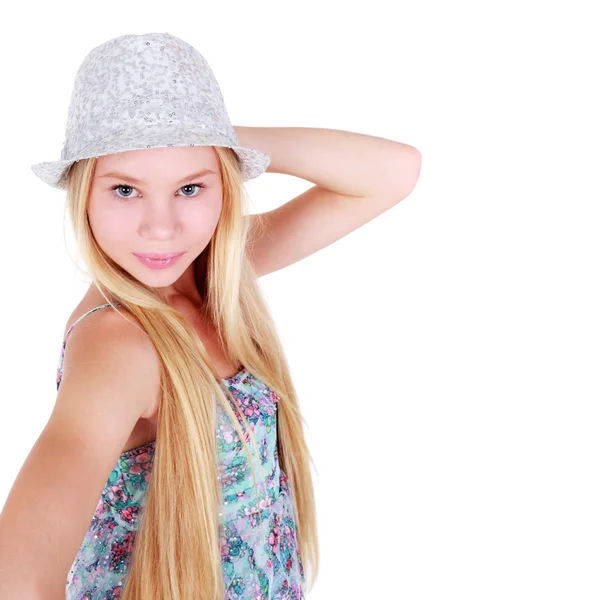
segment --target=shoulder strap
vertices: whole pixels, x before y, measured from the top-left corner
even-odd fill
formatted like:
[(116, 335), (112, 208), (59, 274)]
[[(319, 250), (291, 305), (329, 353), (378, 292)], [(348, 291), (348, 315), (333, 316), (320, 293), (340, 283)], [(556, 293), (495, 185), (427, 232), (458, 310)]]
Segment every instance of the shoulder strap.
[(112, 304), (108, 303), (93, 308), (82, 315), (70, 326), (64, 336), (63, 340), (60, 354), (57, 369), (57, 379), (56, 381), (58, 390), (62, 376), (62, 370), (67, 339), (69, 334), (76, 324), (80, 321), (85, 317), (95, 311), (99, 309), (111, 306), (120, 306), (120, 303), (116, 303)]
[(120, 303), (116, 303), (112, 304), (108, 303), (109, 304), (104, 304), (93, 308), (82, 315), (77, 319), (75, 321), (68, 329), (65, 334), (64, 338), (63, 343), (66, 343), (66, 340), (71, 331), (83, 318), (99, 309), (111, 306), (120, 306)]

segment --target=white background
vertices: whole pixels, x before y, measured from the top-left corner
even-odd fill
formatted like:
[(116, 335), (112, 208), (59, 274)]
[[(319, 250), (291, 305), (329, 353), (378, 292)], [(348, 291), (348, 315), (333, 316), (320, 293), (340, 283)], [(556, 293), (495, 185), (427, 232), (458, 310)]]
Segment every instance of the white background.
[[(591, 3), (455, 2), (176, 2), (131, 2), (17, 4), (2, 25), (2, 271), (3, 390), (0, 411), (0, 503), (4, 502), (22, 464), (49, 417), (56, 397), (56, 369), (65, 322), (89, 285), (66, 222), (63, 239), (64, 192), (48, 187), (31, 172), (30, 164), (59, 159), (74, 75), (87, 51), (110, 38), (128, 33), (169, 32), (193, 44), (207, 59), (219, 81), (233, 125), (324, 127), (376, 135), (416, 146), (423, 157), (420, 181), (411, 195), (388, 212), (315, 255), (259, 280), (275, 317), (298, 388), (313, 457), (322, 555), (321, 574), (309, 599), (595, 599), (599, 598), (600, 525), (598, 468), (600, 321), (599, 310), (598, 59), (600, 47)], [(247, 184), (255, 213), (275, 208), (313, 185), (299, 178), (268, 173)]]

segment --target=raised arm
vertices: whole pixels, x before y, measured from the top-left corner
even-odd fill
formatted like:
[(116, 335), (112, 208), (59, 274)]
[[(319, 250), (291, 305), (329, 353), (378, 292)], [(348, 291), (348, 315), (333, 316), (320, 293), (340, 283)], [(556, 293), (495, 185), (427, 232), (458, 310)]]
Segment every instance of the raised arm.
[(87, 317), (85, 326), (73, 330), (65, 350), (62, 379), (53, 412), (21, 468), (0, 514), (0, 599), (18, 598), (24, 600), (53, 600), (64, 599), (68, 571), (84, 539), (103, 489), (138, 419), (147, 413), (156, 399), (159, 388), (159, 362), (150, 338), (138, 327), (112, 311), (99, 311)]

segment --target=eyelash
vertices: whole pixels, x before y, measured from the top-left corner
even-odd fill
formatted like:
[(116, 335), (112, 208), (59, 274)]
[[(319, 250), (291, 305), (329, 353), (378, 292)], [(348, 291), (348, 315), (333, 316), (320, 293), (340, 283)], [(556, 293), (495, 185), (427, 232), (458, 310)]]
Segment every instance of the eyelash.
[[(126, 184), (118, 184), (110, 188), (113, 192), (115, 197), (119, 200), (126, 203), (132, 200), (135, 197), (125, 197), (119, 196), (116, 192), (117, 189), (123, 187), (128, 187), (135, 191), (135, 188)], [(191, 184), (187, 184), (178, 189), (186, 187), (195, 186), (201, 190), (206, 188), (206, 185), (202, 183), (193, 183)], [(188, 198), (194, 198), (198, 196), (200, 192), (192, 196), (182, 196)]]

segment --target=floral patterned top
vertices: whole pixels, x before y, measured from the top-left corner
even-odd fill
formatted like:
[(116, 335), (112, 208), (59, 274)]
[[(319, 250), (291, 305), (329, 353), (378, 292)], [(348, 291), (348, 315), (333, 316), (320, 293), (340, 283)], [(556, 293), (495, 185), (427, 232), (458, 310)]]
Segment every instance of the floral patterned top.
[[(255, 435), (260, 455), (258, 460), (248, 435), (245, 436), (254, 462), (259, 494), (257, 499), (247, 455), (228, 415), (217, 400), (217, 436), (219, 452), (219, 470), (224, 502), (219, 523), (221, 558), (226, 600), (298, 600), (304, 598), (305, 576), (297, 541), (291, 486), (278, 461), (276, 420), (278, 396), (257, 378), (245, 369), (224, 381), (237, 402), (233, 409), (243, 432), (246, 428), (238, 413), (242, 410)], [(88, 531), (67, 576), (66, 600), (108, 600), (120, 598), (128, 573), (138, 525), (151, 475), (155, 441), (122, 453), (112, 471), (100, 497)], [(94, 308), (77, 319), (65, 334), (57, 371), (57, 390), (60, 385), (66, 341), (71, 330), (84, 317), (99, 309), (112, 306), (105, 304)]]

